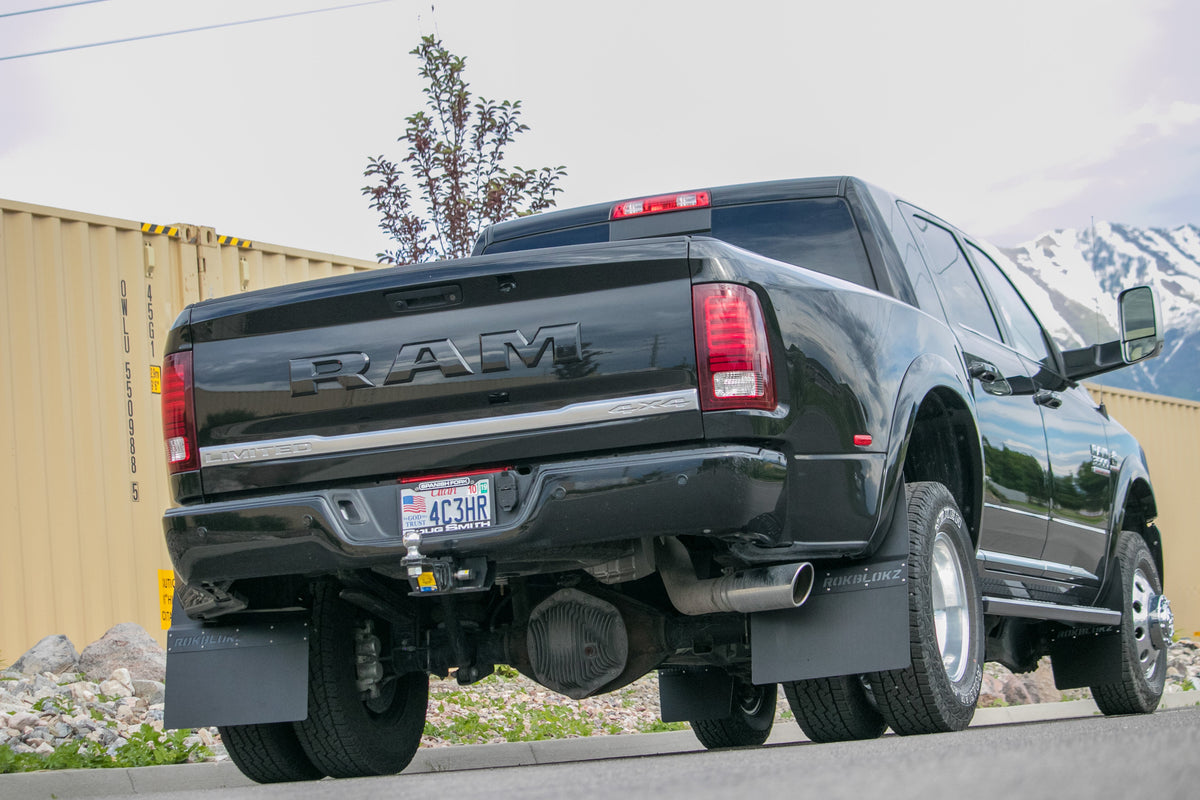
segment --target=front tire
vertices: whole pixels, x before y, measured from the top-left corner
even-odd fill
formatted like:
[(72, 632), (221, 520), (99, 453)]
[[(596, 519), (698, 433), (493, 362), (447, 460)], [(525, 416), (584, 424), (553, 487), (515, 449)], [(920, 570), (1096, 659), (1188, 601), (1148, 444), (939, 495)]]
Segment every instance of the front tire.
[(370, 700), (357, 688), (356, 634), (370, 633), (374, 623), (366, 613), (338, 598), (338, 586), (330, 581), (314, 584), (313, 630), (310, 637), (308, 718), (294, 725), (299, 741), (310, 761), (327, 775), (336, 778), (396, 774), (410, 763), (420, 743), (426, 717), (429, 677), (422, 672), (388, 676), (381, 682), (378, 696)]
[(689, 723), (696, 737), (706, 749), (713, 749), (762, 745), (768, 738), (772, 729), (776, 711), (778, 688), (776, 684), (758, 686), (738, 680), (734, 687), (734, 707), (730, 716), (722, 719), (693, 720)]
[(869, 678), (880, 713), (895, 733), (906, 735), (963, 730), (973, 717), (981, 686), (985, 645), (982, 624), (982, 605), (974, 563), (974, 555), (965, 523), (952, 494), (941, 483), (923, 482), (906, 486), (909, 537), (909, 625), (911, 662), (908, 668), (870, 674)]
[(1118, 579), (1122, 588), (1121, 656), (1121, 679), (1115, 682), (1091, 687), (1093, 699), (1104, 715), (1151, 713), (1157, 708), (1164, 690), (1167, 667), (1167, 651), (1171, 637), (1168, 609), (1166, 631), (1162, 619), (1156, 619), (1158, 599), (1162, 597), (1162, 583), (1152, 556), (1144, 540), (1136, 532), (1122, 531), (1119, 535), (1116, 552)]

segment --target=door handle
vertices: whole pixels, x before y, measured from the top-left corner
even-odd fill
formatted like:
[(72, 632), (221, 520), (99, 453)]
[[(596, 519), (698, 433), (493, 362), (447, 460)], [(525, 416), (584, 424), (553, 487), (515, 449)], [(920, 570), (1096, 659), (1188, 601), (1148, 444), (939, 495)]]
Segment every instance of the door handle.
[(968, 369), (970, 376), (984, 383), (995, 383), (999, 378), (999, 370), (992, 364), (986, 362), (974, 361), (969, 364)]
[(969, 363), (968, 370), (970, 375), (979, 381), (984, 391), (994, 396), (1010, 396), (1013, 392), (1010, 382), (1002, 376), (996, 366), (987, 362), (977, 361)]
[(1058, 393), (1046, 390), (1038, 390), (1034, 396), (1034, 402), (1038, 405), (1053, 409), (1059, 408), (1062, 404), (1062, 399)]

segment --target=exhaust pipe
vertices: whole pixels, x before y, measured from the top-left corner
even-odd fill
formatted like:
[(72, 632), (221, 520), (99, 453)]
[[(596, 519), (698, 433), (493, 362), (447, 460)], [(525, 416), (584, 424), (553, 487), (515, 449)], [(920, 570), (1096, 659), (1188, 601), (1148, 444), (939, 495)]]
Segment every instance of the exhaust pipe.
[(683, 614), (696, 615), (723, 612), (747, 613), (795, 608), (807, 601), (814, 581), (814, 569), (809, 562), (754, 568), (713, 579), (698, 579), (684, 545), (672, 537), (666, 537), (658, 551), (658, 569), (673, 605)]

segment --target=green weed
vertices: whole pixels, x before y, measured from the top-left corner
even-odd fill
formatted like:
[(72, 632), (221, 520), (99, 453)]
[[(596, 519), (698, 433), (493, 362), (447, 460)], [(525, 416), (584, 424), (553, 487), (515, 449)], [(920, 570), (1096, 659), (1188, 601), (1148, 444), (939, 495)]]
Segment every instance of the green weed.
[(427, 720), (424, 731), (425, 735), (456, 744), (475, 744), (491, 742), (500, 739), (507, 742), (532, 741), (620, 733), (619, 725), (593, 720), (584, 710), (571, 706), (530, 707), (528, 703), (497, 698), (487, 699), (473, 697), (464, 692), (449, 691), (433, 693), (439, 714), (445, 714), (448, 703), (468, 710), (453, 717), (440, 725)]
[(655, 720), (651, 722), (639, 725), (638, 732), (643, 733), (653, 733), (689, 730), (691, 726), (686, 722), (664, 722), (660, 720)]
[(114, 761), (115, 766), (126, 767), (169, 765), (187, 762), (193, 755), (204, 757), (210, 754), (208, 748), (198, 742), (188, 746), (184, 741), (193, 733), (188, 728), (166, 732), (157, 731), (153, 726), (143, 723), (137, 731), (129, 735), (127, 743), (118, 749)]
[(52, 754), (19, 754), (6, 746), (0, 746), (0, 774), (37, 771), (41, 770), (153, 766), (183, 763), (192, 758), (201, 759), (211, 756), (211, 751), (201, 744), (186, 744), (185, 740), (193, 733), (188, 728), (162, 733), (144, 723), (139, 730), (129, 735), (127, 742), (116, 750), (111, 757), (100, 744), (84, 739), (71, 741), (59, 746)]
[(59, 714), (70, 716), (74, 715), (76, 711), (76, 707), (72, 698), (64, 695), (52, 695), (41, 698), (32, 705), (33, 710), (40, 712), (49, 711), (53, 711)]

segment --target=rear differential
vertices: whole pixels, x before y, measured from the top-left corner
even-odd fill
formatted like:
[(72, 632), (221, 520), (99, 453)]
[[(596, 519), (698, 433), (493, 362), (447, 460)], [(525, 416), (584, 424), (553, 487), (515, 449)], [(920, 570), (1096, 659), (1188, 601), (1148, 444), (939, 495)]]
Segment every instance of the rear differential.
[(588, 697), (623, 674), (628, 659), (629, 647), (627, 628), (619, 610), (607, 601), (574, 589), (561, 589), (550, 596), (533, 609), (528, 624), (526, 636), (529, 657), (536, 679), (546, 687), (575, 699)]

